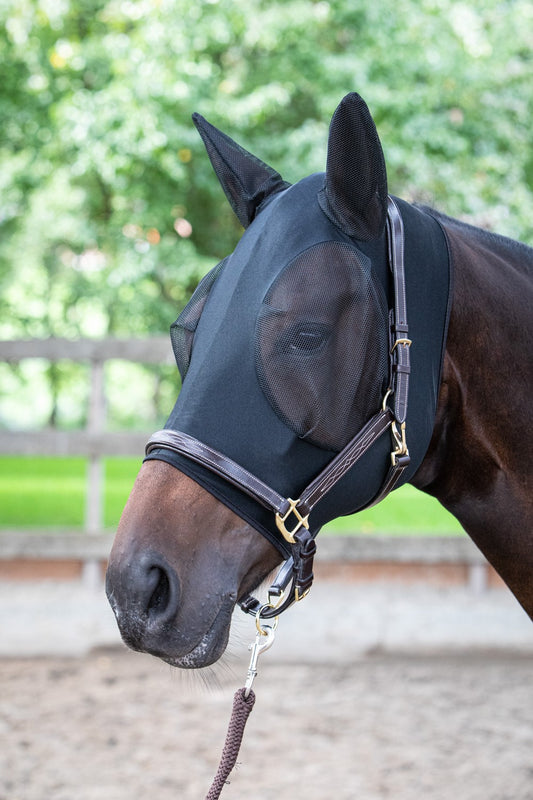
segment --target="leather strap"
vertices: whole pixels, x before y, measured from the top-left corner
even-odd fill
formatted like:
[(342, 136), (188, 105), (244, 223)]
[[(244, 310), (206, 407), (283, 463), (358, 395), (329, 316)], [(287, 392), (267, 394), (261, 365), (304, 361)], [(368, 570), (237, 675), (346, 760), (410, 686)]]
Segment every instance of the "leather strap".
[[(239, 606), (244, 612), (255, 616), (259, 614), (262, 619), (271, 619), (278, 616), (295, 602), (301, 600), (309, 591), (313, 582), (313, 562), (316, 551), (316, 543), (310, 532), (302, 527), (294, 536), (295, 541), (292, 547), (292, 556), (282, 566), (268, 592), (269, 600), (268, 604), (262, 604), (252, 594), (247, 594), (238, 601)], [(271, 602), (278, 597), (278, 604)], [(290, 582), (290, 591), (286, 591)]]
[(410, 463), (410, 457), (408, 453), (406, 455), (397, 457), (395, 464), (391, 465), (381, 488), (377, 494), (370, 502), (363, 506), (360, 510), (366, 509), (372, 507), (382, 501), (397, 485), (403, 473)]
[[(153, 434), (146, 445), (146, 456), (159, 448), (166, 449), (179, 453), (204, 466), (229, 482), (268, 509), (273, 511), (281, 517), (291, 510), (291, 501), (281, 495), (258, 478), (225, 455), (183, 432), (164, 429)], [(322, 498), (368, 450), (371, 446), (391, 425), (394, 419), (391, 410), (387, 408), (377, 413), (334, 459), (328, 463), (322, 471), (303, 492), (296, 507), (302, 517), (307, 517)]]
[(231, 459), (193, 437), (182, 432), (166, 429), (153, 433), (146, 446), (145, 454), (149, 455), (153, 450), (160, 448), (166, 449), (179, 453), (204, 466), (247, 494), (268, 509), (283, 515), (290, 509), (290, 503), (273, 489), (251, 473)]
[[(388, 196), (388, 223), (387, 228), (389, 256), (394, 285), (394, 311), (391, 323), (391, 391), (394, 401), (394, 429), (398, 446), (396, 452), (391, 453), (391, 465), (380, 489), (373, 499), (362, 508), (366, 509), (378, 504), (396, 487), (410, 462), (410, 458), (405, 441), (405, 424), (407, 413), (410, 367), (410, 349), (411, 341), (408, 337), (405, 272), (404, 265), (404, 231), (402, 218), (397, 206), (392, 198)], [(396, 424), (400, 425), (399, 432)]]
[(301, 494), (298, 509), (303, 516), (308, 515), (322, 498), (368, 450), (372, 445), (390, 426), (394, 418), (391, 410), (387, 408), (374, 415), (364, 427), (324, 469)]
[(394, 405), (394, 415), (397, 422), (402, 425), (406, 419), (407, 411), (410, 365), (410, 349), (411, 342), (408, 338), (408, 333), (404, 260), (404, 233), (403, 222), (399, 211), (393, 199), (388, 197), (388, 224), (387, 229), (388, 235), (389, 257), (394, 283), (394, 318), (392, 327), (391, 348), (391, 387), (393, 391)]

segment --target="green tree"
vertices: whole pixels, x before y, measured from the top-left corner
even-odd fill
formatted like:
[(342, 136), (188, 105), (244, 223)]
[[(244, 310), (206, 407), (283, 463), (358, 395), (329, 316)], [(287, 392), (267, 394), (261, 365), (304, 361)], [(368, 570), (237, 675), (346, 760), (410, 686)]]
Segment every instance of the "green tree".
[(0, 159), (0, 337), (63, 335), (145, 334), (165, 331), (203, 273), (232, 249), (241, 232), (215, 178), (189, 116), (196, 109), (293, 180), (324, 167), (329, 119), (342, 95), (354, 89), (365, 97), (375, 118), (388, 162), (390, 190), (529, 242), (533, 237), (532, 57), (533, 12), (530, 0), (489, 0), (478, 6), (452, 0), (353, 0), (127, 0), (0, 0)]

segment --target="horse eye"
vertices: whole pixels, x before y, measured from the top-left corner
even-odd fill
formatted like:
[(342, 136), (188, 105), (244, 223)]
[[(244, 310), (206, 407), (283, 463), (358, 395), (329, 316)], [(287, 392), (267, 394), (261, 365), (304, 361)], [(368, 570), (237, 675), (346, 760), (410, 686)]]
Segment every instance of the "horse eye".
[(322, 335), (314, 331), (307, 331), (303, 330), (298, 332), (295, 338), (290, 344), (290, 349), (295, 350), (312, 351), (317, 349), (321, 346), (323, 339)]
[(325, 344), (329, 335), (329, 330), (326, 326), (315, 324), (300, 325), (288, 330), (283, 338), (282, 349), (291, 354), (316, 354)]

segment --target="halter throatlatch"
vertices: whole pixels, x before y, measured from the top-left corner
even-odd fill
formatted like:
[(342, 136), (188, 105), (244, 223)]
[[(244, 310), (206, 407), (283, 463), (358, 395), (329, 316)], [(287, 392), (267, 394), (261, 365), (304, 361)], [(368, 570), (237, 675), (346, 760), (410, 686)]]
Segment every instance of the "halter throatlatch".
[(405, 283), (403, 221), (394, 200), (388, 197), (387, 227), (389, 258), (394, 290), (394, 307), (391, 311), (389, 370), (390, 374), (389, 386), (379, 410), (304, 490), (297, 500), (284, 497), (257, 477), (231, 459), (191, 436), (182, 432), (166, 429), (155, 433), (146, 444), (146, 456), (156, 449), (166, 449), (183, 455), (217, 474), (274, 513), (277, 529), (291, 548), (291, 556), (281, 568), (269, 591), (269, 602), (264, 605), (248, 594), (238, 602), (244, 612), (266, 619), (276, 617), (294, 602), (302, 599), (308, 593), (313, 581), (313, 560), (317, 546), (309, 529), (309, 516), (316, 505), (389, 428), (392, 439), (391, 464), (379, 492), (366, 507), (376, 504), (395, 488), (410, 461), (406, 440), (406, 424), (410, 365)]

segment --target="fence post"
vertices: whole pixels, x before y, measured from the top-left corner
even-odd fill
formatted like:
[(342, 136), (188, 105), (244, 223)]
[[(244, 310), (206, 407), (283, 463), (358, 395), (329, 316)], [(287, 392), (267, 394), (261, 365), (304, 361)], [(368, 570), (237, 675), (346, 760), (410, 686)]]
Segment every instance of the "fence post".
[[(102, 457), (92, 452), (88, 457), (86, 502), (85, 515), (85, 530), (88, 535), (93, 535), (101, 532), (103, 528), (104, 482), (104, 465)], [(106, 413), (105, 380), (104, 361), (95, 358), (91, 360), (89, 404), (87, 427), (88, 432), (96, 434), (103, 433), (105, 427)], [(101, 584), (101, 577), (99, 561), (89, 560), (84, 563), (82, 577), (84, 584), (91, 588), (99, 588)]]

